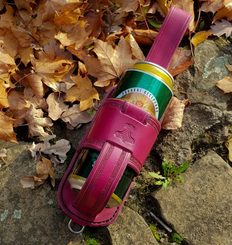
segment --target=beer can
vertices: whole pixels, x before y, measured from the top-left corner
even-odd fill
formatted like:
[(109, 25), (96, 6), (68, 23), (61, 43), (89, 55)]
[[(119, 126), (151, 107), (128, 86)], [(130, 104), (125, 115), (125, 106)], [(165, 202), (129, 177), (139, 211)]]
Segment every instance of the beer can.
[[(114, 98), (121, 99), (140, 107), (158, 120), (162, 120), (165, 111), (173, 95), (173, 79), (169, 72), (160, 66), (149, 62), (139, 62), (134, 65), (134, 67), (126, 71), (122, 78), (113, 95)], [(84, 184), (96, 161), (100, 153), (92, 149), (84, 149), (80, 154), (73, 171), (69, 178), (70, 183), (73, 188), (77, 190), (80, 190)], [(109, 207), (117, 206), (121, 203), (132, 181), (136, 174), (129, 166), (125, 171), (116, 189), (112, 195), (107, 205)]]
[(173, 78), (169, 72), (165, 69), (155, 64), (148, 62), (140, 62), (135, 64), (133, 68), (127, 70), (123, 76), (115, 92), (114, 97), (120, 99), (125, 100), (138, 106), (149, 113), (153, 116), (158, 120), (161, 120), (168, 105), (173, 95)]

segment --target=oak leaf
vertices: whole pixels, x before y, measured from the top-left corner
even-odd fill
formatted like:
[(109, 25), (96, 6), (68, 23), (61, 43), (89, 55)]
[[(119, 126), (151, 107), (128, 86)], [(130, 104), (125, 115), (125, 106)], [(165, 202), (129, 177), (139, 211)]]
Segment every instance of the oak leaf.
[(52, 93), (47, 97), (48, 111), (48, 115), (51, 119), (55, 121), (59, 119), (60, 118), (62, 113), (68, 109), (68, 106), (64, 104), (63, 97), (57, 93)]
[(183, 116), (185, 107), (189, 102), (188, 100), (180, 100), (175, 97), (173, 97), (171, 101), (165, 114), (164, 118), (162, 122), (162, 128), (168, 130), (174, 130), (180, 128), (182, 125)]
[(225, 77), (221, 80), (217, 82), (216, 86), (221, 89), (224, 93), (232, 93), (232, 77), (227, 76)]
[(6, 141), (17, 142), (16, 137), (16, 135), (13, 130), (13, 125), (14, 119), (11, 118), (7, 116), (1, 111), (0, 112), (0, 139)]
[(44, 137), (48, 135), (49, 135), (45, 130), (46, 127), (50, 128), (53, 124), (50, 118), (46, 117), (44, 117), (44, 113), (42, 109), (40, 109), (36, 108), (36, 105), (31, 103), (29, 108), (21, 110), (12, 111), (13, 114), (14, 112), (14, 117), (16, 122), (15, 126), (23, 125), (26, 121), (26, 125), (28, 125), (29, 133), (30, 136), (40, 136)]
[(68, 140), (64, 139), (59, 140), (54, 143), (56, 144), (51, 144), (49, 141), (49, 137), (48, 140), (46, 140), (42, 143), (35, 144), (34, 141), (30, 149), (31, 155), (32, 153), (32, 157), (35, 157), (40, 154), (43, 153), (49, 156), (49, 157), (56, 156), (57, 160), (62, 163), (66, 160), (67, 156), (66, 154), (70, 149), (71, 148), (70, 143)]
[(232, 24), (226, 20), (223, 19), (223, 20), (215, 22), (215, 24), (211, 26), (211, 30), (213, 34), (217, 36), (221, 36), (225, 34), (227, 38), (228, 37), (232, 34)]
[(80, 125), (81, 124), (90, 122), (92, 120), (93, 116), (91, 116), (88, 112), (80, 110), (80, 105), (77, 105), (75, 104), (67, 110), (61, 115), (61, 119), (73, 128), (74, 128)]

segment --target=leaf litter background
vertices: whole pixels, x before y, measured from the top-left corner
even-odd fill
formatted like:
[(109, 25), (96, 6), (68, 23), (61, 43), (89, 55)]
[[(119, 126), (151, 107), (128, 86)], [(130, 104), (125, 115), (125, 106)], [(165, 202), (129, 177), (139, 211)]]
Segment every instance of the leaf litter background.
[[(73, 129), (84, 123), (90, 122), (98, 105), (104, 94), (108, 89), (117, 84), (123, 72), (145, 56), (154, 40), (170, 7), (177, 6), (192, 14), (193, 18), (180, 48), (176, 51), (169, 69), (173, 76), (178, 75), (194, 63), (194, 47), (208, 38), (215, 38), (215, 36), (231, 36), (232, 30), (232, 0), (226, 0), (175, 0), (171, 1), (165, 0), (131, 0), (127, 1), (119, 0), (86, 1), (78, 0), (16, 0), (14, 1), (1, 1), (0, 8), (0, 139), (6, 141), (17, 142), (16, 132), (20, 132), (21, 128), (26, 126), (28, 130), (28, 137), (35, 139), (38, 144), (33, 143), (31, 150), (32, 156), (37, 158), (36, 176), (27, 176), (21, 179), (22, 186), (33, 188), (42, 184), (49, 176), (53, 187), (55, 183), (55, 173), (54, 164), (65, 161), (67, 153), (71, 147), (69, 141), (64, 139), (56, 141), (52, 129), (54, 123), (64, 122), (69, 129)], [(171, 103), (162, 125), (164, 129), (173, 130), (181, 127), (184, 109), (191, 101), (174, 98)], [(232, 93), (232, 75), (218, 81), (217, 87), (226, 93)], [(232, 162), (232, 139), (230, 138), (226, 144), (229, 150), (229, 158)], [(7, 149), (1, 149), (0, 157), (3, 161), (7, 154)], [(227, 68), (232, 72), (232, 67), (228, 64)]]

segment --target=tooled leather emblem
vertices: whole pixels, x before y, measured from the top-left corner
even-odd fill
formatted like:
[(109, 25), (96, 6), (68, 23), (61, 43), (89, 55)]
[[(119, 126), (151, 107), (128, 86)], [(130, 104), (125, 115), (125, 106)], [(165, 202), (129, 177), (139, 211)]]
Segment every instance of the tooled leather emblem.
[(134, 139), (132, 134), (135, 129), (135, 127), (134, 126), (130, 124), (126, 124), (123, 128), (124, 129), (116, 131), (114, 135), (119, 138), (125, 143), (133, 144), (135, 143), (135, 139)]

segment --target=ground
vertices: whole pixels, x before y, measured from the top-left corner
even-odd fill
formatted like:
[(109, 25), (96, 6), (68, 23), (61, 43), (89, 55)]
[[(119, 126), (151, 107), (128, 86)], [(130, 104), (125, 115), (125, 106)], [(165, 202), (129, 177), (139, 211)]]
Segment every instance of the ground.
[[(151, 217), (149, 211), (153, 212), (184, 238), (188, 244), (201, 245), (212, 244), (232, 245), (231, 228), (232, 220), (230, 207), (231, 199), (230, 194), (232, 190), (231, 167), (228, 158), (228, 153), (224, 143), (231, 133), (232, 117), (232, 101), (231, 94), (224, 94), (215, 86), (216, 82), (229, 74), (224, 64), (232, 64), (232, 52), (231, 43), (222, 39), (214, 41), (206, 41), (198, 46), (195, 50), (194, 59), (194, 65), (188, 70), (178, 76), (175, 81), (175, 94), (178, 98), (191, 100), (191, 104), (186, 108), (182, 128), (174, 131), (162, 131), (159, 138), (146, 162), (143, 172), (139, 177), (136, 184), (129, 197), (124, 210), (117, 222), (108, 228), (94, 229), (88, 229), (84, 236), (87, 241), (91, 236), (100, 239), (100, 244), (147, 244), (158, 244), (147, 225), (152, 223), (158, 226), (162, 244), (168, 244), (168, 232)], [(67, 227), (68, 219), (57, 206), (56, 197), (56, 190), (60, 179), (68, 164), (68, 161), (58, 168), (56, 178), (57, 183), (54, 189), (47, 183), (35, 190), (23, 189), (20, 184), (20, 177), (34, 173), (35, 163), (28, 150), (31, 143), (20, 142), (16, 144), (2, 143), (1, 147), (8, 148), (6, 163), (2, 163), (0, 170), (0, 244), (63, 244), (86, 244), (83, 238), (69, 232)], [(184, 175), (183, 183), (177, 183), (166, 190), (157, 188), (152, 179), (147, 178), (147, 171), (160, 170), (161, 161), (165, 158), (177, 165), (187, 161), (191, 165)], [(74, 148), (78, 143), (87, 127), (85, 127), (71, 131), (58, 126), (56, 131), (58, 137), (70, 140)]]

